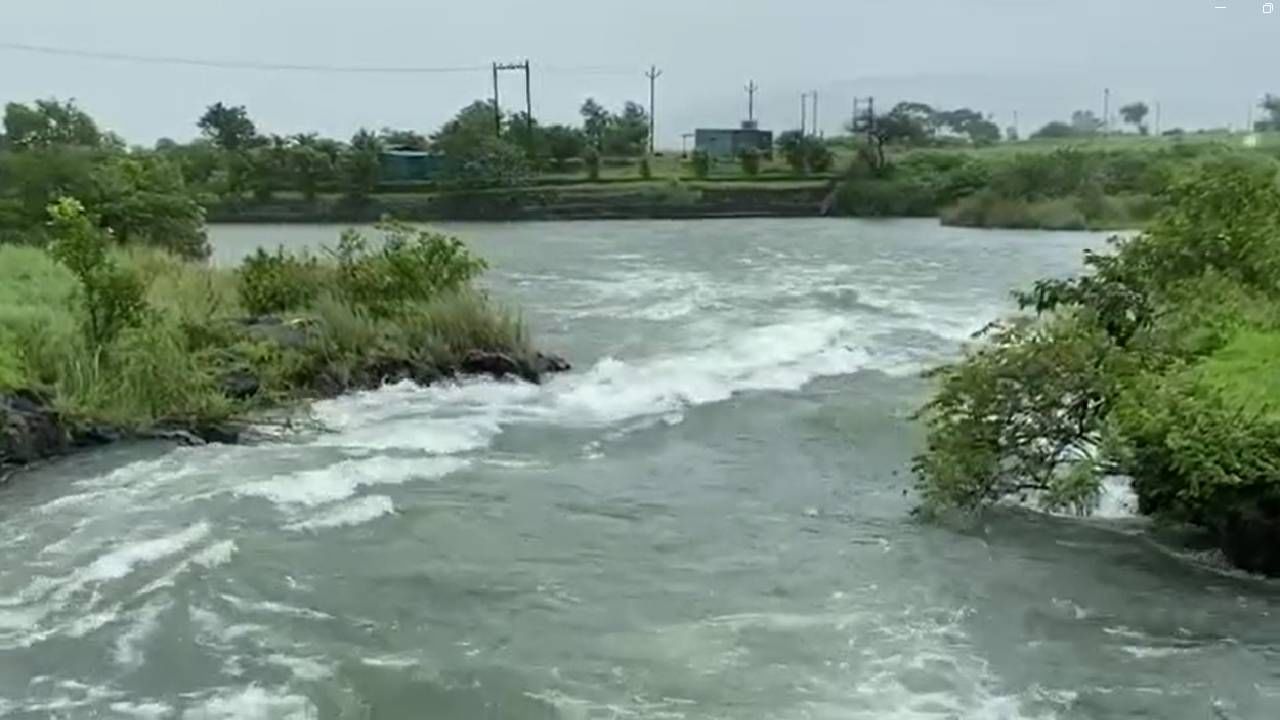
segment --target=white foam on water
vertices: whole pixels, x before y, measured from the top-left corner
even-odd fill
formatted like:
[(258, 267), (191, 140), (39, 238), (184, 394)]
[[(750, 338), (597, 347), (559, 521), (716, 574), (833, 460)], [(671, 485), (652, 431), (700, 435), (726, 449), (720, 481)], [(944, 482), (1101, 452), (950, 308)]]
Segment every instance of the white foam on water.
[(185, 709), (181, 717), (185, 720), (305, 720), (316, 717), (317, 710), (307, 698), (291, 694), (284, 688), (269, 689), (254, 685), (244, 688), (228, 688), (203, 698), (198, 705)]
[(1130, 480), (1122, 477), (1110, 476), (1103, 479), (1100, 489), (1097, 505), (1092, 513), (1093, 517), (1108, 519), (1122, 519), (1138, 517), (1139, 513), (1138, 499)]
[(192, 563), (208, 568), (213, 568), (229, 563), (238, 548), (233, 540), (224, 540), (212, 544), (195, 554), (192, 558)]
[(202, 521), (177, 532), (149, 540), (133, 542), (98, 558), (85, 569), (77, 573), (73, 579), (72, 590), (87, 582), (99, 582), (122, 578), (130, 574), (136, 566), (152, 562), (180, 553), (188, 547), (201, 541), (210, 534), (210, 525)]
[(278, 653), (267, 655), (266, 662), (286, 668), (299, 680), (310, 681), (319, 681), (331, 676), (333, 672), (332, 668), (319, 660), (312, 658), (290, 656)]
[(360, 525), (394, 513), (395, 507), (391, 498), (379, 495), (370, 495), (337, 506), (310, 519), (290, 524), (287, 529), (294, 531), (310, 531)]
[(174, 710), (171, 706), (158, 701), (138, 702), (121, 701), (112, 703), (109, 708), (116, 713), (141, 720), (159, 720), (172, 717)]
[(173, 605), (169, 602), (156, 602), (148, 605), (138, 612), (129, 628), (117, 636), (114, 649), (114, 657), (117, 663), (131, 668), (140, 666), (145, 658), (141, 645), (158, 629), (160, 617)]
[(469, 461), (455, 458), (432, 458), (406, 459), (375, 456), (367, 458), (347, 460), (326, 468), (285, 475), (236, 487), (233, 492), (238, 495), (260, 497), (284, 506), (318, 506), (353, 497), (362, 486), (401, 484), (414, 481), (439, 478), (469, 466)]

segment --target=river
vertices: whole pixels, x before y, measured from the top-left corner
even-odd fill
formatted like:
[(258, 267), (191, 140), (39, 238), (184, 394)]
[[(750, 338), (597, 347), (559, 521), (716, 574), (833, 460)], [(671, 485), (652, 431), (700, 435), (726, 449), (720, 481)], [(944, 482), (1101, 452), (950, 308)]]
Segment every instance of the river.
[[(1280, 589), (1274, 584), (1201, 566), (1158, 543), (1115, 497), (1090, 521), (1005, 510), (973, 528), (934, 527), (912, 519), (908, 464), (921, 439), (909, 416), (928, 390), (918, 371), (954, 354), (967, 335), (1010, 306), (1008, 291), (1042, 275), (1070, 273), (1099, 235), (962, 230), (916, 221), (729, 220), (452, 226), (493, 266), (485, 281), (496, 295), (521, 306), (542, 347), (568, 355), (576, 369), (540, 387), (480, 380), (426, 389), (404, 385), (319, 403), (313, 413), (326, 429), (265, 444), (190, 448), (134, 444), (78, 456), (21, 474), (0, 492), (0, 716), (16, 718), (228, 718), (639, 719), (1158, 718), (1162, 720), (1280, 717)], [(334, 227), (214, 227), (216, 262), (231, 263), (259, 244), (315, 247), (337, 240)]]

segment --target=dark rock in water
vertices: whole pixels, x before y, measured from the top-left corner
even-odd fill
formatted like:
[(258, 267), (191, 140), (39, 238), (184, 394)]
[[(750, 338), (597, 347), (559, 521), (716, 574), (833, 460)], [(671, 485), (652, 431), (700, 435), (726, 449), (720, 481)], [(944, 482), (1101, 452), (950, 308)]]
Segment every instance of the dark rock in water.
[(242, 322), (245, 332), (251, 339), (262, 342), (269, 342), (286, 349), (300, 350), (308, 346), (310, 338), (307, 325), (304, 321), (296, 320), (287, 322), (273, 316), (264, 316), (246, 320)]
[(1280, 577), (1280, 507), (1268, 507), (1260, 506), (1238, 509), (1230, 514), (1226, 520), (1220, 524), (1218, 530), (1219, 542), (1224, 553), (1233, 565), (1245, 570)]
[(555, 373), (566, 372), (572, 369), (571, 363), (559, 356), (550, 354), (546, 354), (539, 352), (536, 355), (532, 363), (534, 372), (540, 375)]
[(190, 429), (190, 433), (204, 443), (236, 444), (240, 441), (241, 431), (236, 427), (221, 425), (209, 425), (207, 426), (198, 426)]
[(190, 431), (177, 429), (157, 429), (140, 433), (139, 437), (143, 439), (168, 441), (187, 446), (202, 446), (207, 444), (206, 441)]
[(70, 445), (70, 438), (59, 417), (38, 394), (24, 391), (0, 395), (0, 465), (14, 464), (21, 465), (66, 452)]
[(246, 370), (234, 370), (223, 376), (219, 383), (220, 392), (226, 397), (237, 400), (245, 400), (256, 396), (260, 390), (260, 382), (257, 376)]
[(468, 374), (489, 375), (499, 379), (509, 376), (526, 377), (532, 370), (508, 355), (501, 353), (476, 350), (469, 352), (461, 362), (460, 368), (463, 373)]
[(73, 441), (77, 447), (95, 447), (109, 444), (119, 441), (124, 436), (118, 429), (107, 426), (94, 426), (77, 428), (74, 433)]

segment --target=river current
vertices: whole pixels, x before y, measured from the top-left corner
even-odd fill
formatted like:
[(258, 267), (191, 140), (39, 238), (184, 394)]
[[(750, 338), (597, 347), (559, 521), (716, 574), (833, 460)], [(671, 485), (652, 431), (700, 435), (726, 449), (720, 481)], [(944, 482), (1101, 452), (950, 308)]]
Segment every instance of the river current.
[[(1134, 517), (1119, 490), (1089, 519), (1049, 517), (1017, 509), (999, 510), (974, 527), (937, 527), (912, 519), (909, 464), (922, 439), (910, 415), (928, 393), (919, 371), (954, 355), (968, 335), (1012, 307), (1008, 292), (1041, 276), (1073, 272), (1084, 247), (1101, 247), (1101, 235), (960, 230), (921, 221), (728, 220), (450, 226), (491, 263), (485, 282), (494, 295), (521, 307), (540, 347), (567, 355), (576, 369), (541, 386), (477, 380), (426, 388), (403, 384), (315, 404), (317, 428), (242, 446), (126, 445), (69, 458), (19, 474), (0, 493), (0, 718), (201, 718), (665, 719), (1154, 718), (1165, 720), (1280, 717), (1280, 589), (1273, 583), (1214, 569), (1178, 552)], [(215, 262), (231, 264), (258, 245), (314, 248), (337, 240), (335, 227), (214, 227)]]

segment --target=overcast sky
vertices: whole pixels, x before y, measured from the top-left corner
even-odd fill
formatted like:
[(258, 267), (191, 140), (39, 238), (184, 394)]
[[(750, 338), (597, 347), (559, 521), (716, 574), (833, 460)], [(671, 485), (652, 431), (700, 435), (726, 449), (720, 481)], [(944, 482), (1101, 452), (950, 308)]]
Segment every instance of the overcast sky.
[[(817, 89), (822, 130), (833, 135), (847, 119), (854, 96), (874, 95), (882, 108), (902, 98), (982, 110), (1006, 127), (1018, 110), (1023, 132), (1082, 107), (1101, 113), (1104, 86), (1112, 89), (1112, 107), (1137, 99), (1162, 103), (1164, 127), (1245, 125), (1251, 104), (1265, 91), (1280, 92), (1280, 13), (1263, 15), (1263, 0), (488, 0), (482, 2), (411, 0), (44, 0), (6, 3), (0, 41), (113, 53), (272, 63), (410, 67), (486, 66), (493, 60), (532, 60), (534, 112), (542, 121), (577, 121), (576, 108), (589, 95), (612, 107), (629, 99), (647, 102), (648, 82), (641, 73), (652, 63), (659, 67), (657, 120), (660, 144), (678, 148), (681, 134), (699, 126), (733, 126), (746, 115), (746, 81), (758, 82), (757, 114), (763, 127), (780, 130), (799, 126), (799, 93)], [(359, 126), (434, 129), (464, 104), (492, 92), (488, 70), (446, 74), (345, 74), (180, 67), (41, 55), (0, 48), (0, 101), (74, 97), (105, 126), (138, 143), (196, 135), (195, 118), (214, 100), (246, 105), (263, 132), (314, 131), (347, 138)], [(502, 77), (503, 107), (523, 107), (523, 80), (513, 73)]]

